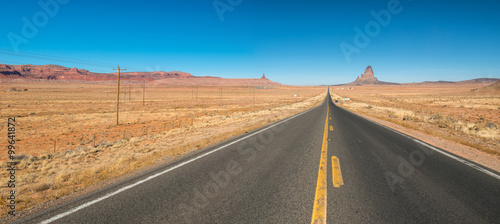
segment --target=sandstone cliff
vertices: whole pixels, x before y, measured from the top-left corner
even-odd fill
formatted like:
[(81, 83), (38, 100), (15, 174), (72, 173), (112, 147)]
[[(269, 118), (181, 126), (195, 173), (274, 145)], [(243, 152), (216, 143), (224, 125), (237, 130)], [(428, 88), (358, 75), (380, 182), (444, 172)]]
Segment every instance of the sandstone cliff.
[[(32, 80), (73, 81), (88, 81), (92, 82), (99, 81), (115, 81), (117, 78), (117, 73), (96, 73), (83, 69), (73, 68), (69, 68), (57, 65), (14, 65), (0, 64), (0, 79), (25, 80)], [(194, 76), (188, 73), (177, 71), (166, 72), (162, 71), (157, 71), (153, 72), (121, 72), (121, 80), (132, 82), (150, 82), (155, 85), (227, 85), (272, 86), (281, 85), (280, 83), (274, 82), (268, 79), (263, 74), (262, 78), (246, 79), (229, 79), (207, 76)]]

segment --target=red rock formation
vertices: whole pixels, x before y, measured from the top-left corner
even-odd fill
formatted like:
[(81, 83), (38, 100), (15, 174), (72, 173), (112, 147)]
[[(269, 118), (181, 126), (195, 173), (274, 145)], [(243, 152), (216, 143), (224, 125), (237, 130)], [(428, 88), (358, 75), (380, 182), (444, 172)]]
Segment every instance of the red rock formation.
[(360, 76), (359, 75), (355, 81), (356, 82), (362, 82), (363, 84), (367, 84), (377, 82), (378, 80), (374, 75), (373, 71), (371, 66), (367, 66), (366, 70), (365, 68), (365, 73)]
[(374, 75), (373, 71), (371, 66), (370, 65), (365, 69), (365, 73), (361, 75), (363, 76), (360, 76), (364, 79), (373, 78), (375, 78)]
[[(89, 81), (115, 81), (118, 73), (94, 73), (87, 70), (75, 68), (71, 68), (55, 65), (12, 65), (0, 64), (0, 79), (26, 79), (49, 80), (55, 80), (70, 81), (74, 80)], [(157, 71), (153, 72), (121, 72), (121, 79), (125, 81), (144, 81), (153, 82), (157, 84), (170, 85), (267, 85), (281, 85), (266, 78), (264, 74), (261, 79), (225, 79), (217, 77), (204, 76), (202, 77), (193, 76), (189, 73), (177, 71), (166, 72), (162, 71)]]
[[(87, 80), (91, 81), (114, 80), (116, 79), (116, 73), (94, 73), (87, 70), (75, 68), (68, 68), (56, 65), (10, 65), (0, 64), (0, 78), (15, 78), (36, 79), (59, 80)], [(192, 78), (192, 74), (181, 72), (165, 72), (125, 72), (121, 73), (121, 77), (125, 80), (156, 80), (166, 78)]]
[(398, 84), (396, 83), (391, 83), (379, 81), (374, 75), (373, 71), (371, 66), (367, 66), (363, 75), (362, 73), (360, 77), (359, 75), (356, 80), (348, 85), (361, 85), (370, 84), (381, 85), (394, 84)]

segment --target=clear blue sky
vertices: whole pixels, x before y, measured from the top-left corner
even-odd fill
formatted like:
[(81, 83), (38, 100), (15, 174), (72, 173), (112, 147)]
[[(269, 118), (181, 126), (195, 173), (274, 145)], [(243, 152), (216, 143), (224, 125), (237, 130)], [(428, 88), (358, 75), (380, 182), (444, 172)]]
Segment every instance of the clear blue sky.
[[(119, 65), (131, 71), (185, 71), (197, 76), (215, 76), (229, 78), (258, 78), (264, 73), (272, 80), (286, 84), (301, 85), (337, 84), (351, 82), (370, 64), (379, 80), (393, 82), (413, 82), (443, 80), (453, 81), (480, 78), (500, 78), (500, 0), (471, 1), (400, 0), (395, 14), (388, 11), (391, 0), (374, 1), (348, 0), (316, 1), (270, 0), (207, 0), (119, 1), (71, 0), (63, 5), (58, 3), (58, 11), (49, 16), (36, 1), (19, 0), (15, 1), (2, 1), (0, 11), (0, 63), (15, 64), (58, 64), (69, 67), (76, 67), (98, 72), (112, 72), (113, 65)], [(356, 35), (355, 26), (365, 32), (366, 25), (372, 25), (370, 42), (357, 45), (354, 41)], [(391, 20), (383, 26), (370, 14), (372, 10), (377, 13), (384, 9), (391, 14)], [(349, 62), (341, 49), (341, 42), (359, 49), (350, 55)], [(97, 62), (101, 64), (50, 59), (46, 55)], [(33, 24), (37, 31), (24, 30), (24, 17)], [(229, 9), (221, 13), (217, 12), (213, 2), (220, 2), (219, 10)], [(18, 55), (8, 51), (15, 49), (12, 40), (17, 41)], [(29, 56), (24, 52), (43, 55)], [(48, 11), (56, 11), (52, 4)]]

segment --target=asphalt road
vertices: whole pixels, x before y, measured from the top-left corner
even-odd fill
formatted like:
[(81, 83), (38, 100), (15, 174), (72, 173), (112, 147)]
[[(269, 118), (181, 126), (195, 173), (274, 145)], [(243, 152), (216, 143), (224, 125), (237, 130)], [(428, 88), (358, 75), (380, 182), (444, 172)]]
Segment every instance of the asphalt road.
[[(232, 223), (311, 223), (312, 219), (319, 217), (329, 223), (500, 223), (500, 175), (481, 166), (369, 121), (334, 105), (328, 96), (321, 105), (308, 111), (203, 150), (174, 162), (35, 214), (18, 220), (18, 223)], [(332, 157), (337, 158), (340, 165), (335, 166)], [(321, 211), (313, 216), (313, 210)], [(320, 160), (327, 162), (322, 167)], [(320, 187), (320, 182), (325, 183), (325, 187)], [(325, 199), (323, 204), (317, 198)]]

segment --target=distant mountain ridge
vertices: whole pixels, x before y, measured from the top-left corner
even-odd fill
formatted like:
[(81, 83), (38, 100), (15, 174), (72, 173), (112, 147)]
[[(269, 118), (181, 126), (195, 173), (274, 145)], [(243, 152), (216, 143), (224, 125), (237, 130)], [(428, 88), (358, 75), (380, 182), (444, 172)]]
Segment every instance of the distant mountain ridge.
[(471, 90), (471, 91), (481, 93), (490, 93), (499, 94), (500, 92), (500, 79), (497, 79), (499, 80), (489, 85), (484, 87)]
[[(83, 69), (73, 68), (69, 68), (57, 65), (16, 65), (0, 64), (0, 79), (13, 79), (36, 80), (48, 80), (71, 81), (115, 81), (117, 78), (117, 73), (96, 73)], [(246, 79), (227, 79), (218, 77), (206, 76), (194, 76), (189, 73), (178, 71), (172, 71), (168, 72), (160, 71), (155, 71), (151, 72), (121, 72), (120, 78), (125, 81), (146, 81), (158, 85), (257, 85), (264, 86), (281, 85), (280, 83), (274, 82), (266, 78), (264, 74), (262, 78)]]
[(361, 75), (357, 77), (355, 81), (350, 83), (333, 85), (331, 86), (342, 86), (365, 85), (429, 85), (452, 84), (475, 84), (479, 83), (490, 84), (495, 82), (500, 81), (500, 78), (480, 78), (468, 80), (460, 81), (427, 81), (416, 83), (396, 83), (380, 81), (376, 78), (373, 71), (372, 66), (369, 65)]

